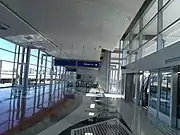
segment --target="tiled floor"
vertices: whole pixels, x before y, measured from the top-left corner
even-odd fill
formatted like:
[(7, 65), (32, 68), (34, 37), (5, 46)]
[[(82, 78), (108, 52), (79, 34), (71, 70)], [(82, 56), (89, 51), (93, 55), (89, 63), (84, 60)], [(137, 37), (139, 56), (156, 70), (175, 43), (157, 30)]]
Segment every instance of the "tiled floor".
[[(0, 134), (14, 127), (18, 124), (20, 120), (25, 118), (30, 117), (35, 113), (37, 113), (41, 109), (45, 107), (48, 107), (50, 91), (50, 85), (40, 85), (42, 86), (32, 87), (28, 88), (26, 92), (23, 92), (23, 89), (19, 87), (15, 87), (3, 88), (0, 89)], [(52, 85), (51, 98), (51, 102), (54, 103), (58, 101), (62, 98), (61, 95), (60, 95), (63, 90), (62, 85), (60, 85), (58, 86), (58, 83), (55, 87), (55, 85)]]

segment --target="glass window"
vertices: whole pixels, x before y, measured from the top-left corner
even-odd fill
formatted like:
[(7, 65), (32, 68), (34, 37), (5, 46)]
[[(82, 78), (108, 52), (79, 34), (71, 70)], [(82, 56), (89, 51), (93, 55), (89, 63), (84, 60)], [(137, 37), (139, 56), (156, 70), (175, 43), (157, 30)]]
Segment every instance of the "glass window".
[(137, 53), (136, 52), (132, 54), (131, 55), (131, 62), (134, 62), (135, 61), (137, 57)]
[(157, 109), (157, 97), (158, 83), (158, 73), (151, 73), (150, 80), (150, 91), (149, 95), (150, 93), (149, 100), (149, 106), (155, 109)]
[(51, 69), (51, 67), (52, 63), (48, 61), (47, 62), (47, 68), (50, 69)]
[(15, 44), (12, 43), (1, 38), (0, 39), (0, 48), (2, 48), (10, 51), (15, 52)]
[(157, 17), (156, 17), (148, 24), (149, 25), (145, 27), (147, 28), (144, 28), (142, 35), (143, 35), (143, 44), (155, 37), (157, 34)]
[(136, 36), (136, 38), (134, 38), (131, 44), (132, 48), (131, 46), (133, 52), (135, 50), (139, 47), (139, 36)]
[(31, 55), (30, 56), (30, 64), (38, 65), (37, 64), (37, 62), (38, 58)]
[(111, 53), (111, 58), (119, 58), (119, 53)]
[(147, 12), (143, 17), (143, 27), (157, 14), (158, 10), (158, 0), (154, 0), (156, 1), (151, 5), (150, 6), (148, 10), (147, 8), (148, 11)]
[(133, 37), (134, 39), (135, 35), (136, 37), (139, 32), (139, 22), (136, 23), (138, 24), (136, 24), (134, 29), (132, 31), (132, 39)]
[(180, 41), (180, 21), (177, 22), (170, 27), (164, 31), (162, 33), (163, 37), (163, 41), (162, 41), (164, 45), (164, 47), (170, 46), (171, 45), (179, 41)]
[(14, 59), (14, 55), (16, 54), (9, 52), (8, 52), (4, 50), (1, 50), (0, 48), (0, 60), (12, 61), (13, 63)]
[(37, 57), (38, 57), (38, 49), (31, 49), (31, 55), (33, 55)]
[(13, 71), (13, 65), (15, 64), (8, 62), (4, 61), (0, 61), (0, 87), (12, 86), (10, 85), (12, 85)]
[(128, 34), (124, 41), (124, 49), (129, 43), (129, 34)]
[(179, 4), (180, 6), (180, 1), (178, 0), (174, 0), (169, 4), (171, 5), (167, 5), (169, 6), (163, 10), (163, 29), (167, 27), (167, 26), (171, 24), (179, 18), (180, 18), (180, 14), (178, 14), (180, 11)]
[(48, 56), (47, 59), (49, 62), (52, 62), (52, 57), (50, 56)]
[(119, 63), (119, 60), (111, 60), (111, 62), (118, 63)]
[(165, 72), (161, 73), (161, 81), (160, 96), (160, 104), (159, 111), (164, 114), (168, 116), (170, 116), (170, 103), (171, 87), (171, 72)]
[(156, 52), (157, 48), (157, 37), (154, 38), (149, 41), (144, 45), (142, 47), (142, 57), (144, 57), (154, 52)]

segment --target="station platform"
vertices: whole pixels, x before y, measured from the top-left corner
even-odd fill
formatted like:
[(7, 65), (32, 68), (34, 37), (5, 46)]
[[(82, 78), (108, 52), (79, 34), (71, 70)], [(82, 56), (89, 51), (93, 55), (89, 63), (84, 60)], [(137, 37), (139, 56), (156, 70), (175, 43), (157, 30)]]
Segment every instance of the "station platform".
[[(111, 116), (115, 114), (116, 114), (116, 119), (118, 114), (118, 119), (122, 119), (126, 124), (125, 124), (128, 128), (130, 133), (134, 135), (171, 135), (179, 135), (180, 133), (178, 130), (174, 129), (158, 120), (157, 119), (155, 120), (153, 116), (149, 115), (148, 114), (146, 109), (142, 108), (134, 103), (132, 102), (127, 102), (123, 100), (125, 99), (117, 99), (113, 97), (113, 98), (108, 97), (107, 103), (106, 101), (108, 107), (99, 113), (97, 110), (99, 110), (99, 107), (102, 109), (100, 106), (102, 106), (102, 104), (98, 104), (93, 110), (90, 106), (95, 103), (93, 99), (96, 99), (93, 97), (88, 97), (84, 95), (82, 97), (82, 101), (79, 105), (75, 110), (70, 110), (72, 111), (69, 115), (58, 121), (57, 121), (48, 128), (47, 128), (41, 132), (40, 132), (36, 135), (46, 135), (50, 134), (57, 135), (63, 135), (68, 133), (72, 130), (77, 130), (72, 128), (77, 127), (78, 123), (79, 123), (85, 120), (89, 120), (94, 117), (101, 117), (102, 115), (101, 113), (105, 114), (107, 118), (107, 109), (109, 110), (108, 116), (110, 114)], [(35, 127), (32, 127), (28, 132), (24, 132), (28, 135), (32, 134), (32, 132)], [(110, 131), (106, 130), (107, 133), (110, 133)], [(49, 120), (47, 120), (46, 123), (49, 123)], [(83, 129), (78, 127), (77, 129)], [(92, 114), (94, 115), (90, 115), (90, 113)], [(54, 118), (58, 118), (57, 116)], [(86, 126), (89, 127), (91, 126)]]

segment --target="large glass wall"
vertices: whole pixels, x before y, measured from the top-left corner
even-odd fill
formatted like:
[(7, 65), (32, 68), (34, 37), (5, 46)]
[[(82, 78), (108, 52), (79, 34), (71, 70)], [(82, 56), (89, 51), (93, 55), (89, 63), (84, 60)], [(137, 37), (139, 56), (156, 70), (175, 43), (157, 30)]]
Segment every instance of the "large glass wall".
[(164, 47), (166, 47), (180, 41), (180, 27), (180, 16), (178, 13), (180, 10), (178, 6), (180, 2), (179, 0), (153, 0), (142, 15), (134, 26), (134, 27), (127, 35), (122, 41), (123, 41), (123, 45), (122, 52), (123, 50), (123, 55), (122, 57), (125, 62), (123, 62), (123, 66), (131, 63), (141, 58), (149, 55)]
[(13, 77), (13, 70), (15, 69), (13, 69), (15, 54), (16, 54), (17, 46), (12, 43), (9, 42), (3, 39), (0, 39), (0, 88), (3, 87), (11, 86), (13, 81), (12, 79)]
[(65, 72), (65, 67), (54, 66), (53, 61), (53, 57), (39, 49), (35, 49), (27, 46), (23, 46), (17, 45), (5, 40), (0, 38), (0, 109), (0, 134), (16, 126), (23, 120), (30, 117), (35, 114), (39, 112), (42, 108), (45, 109), (51, 107), (52, 103), (56, 103), (64, 97), (63, 94), (64, 88), (65, 86), (62, 77)]
[(119, 48), (116, 48), (115, 50), (111, 52), (110, 66), (109, 77), (109, 91), (112, 92), (120, 92), (120, 83), (121, 79), (120, 76), (121, 72), (120, 65), (121, 67), (120, 57), (120, 53)]

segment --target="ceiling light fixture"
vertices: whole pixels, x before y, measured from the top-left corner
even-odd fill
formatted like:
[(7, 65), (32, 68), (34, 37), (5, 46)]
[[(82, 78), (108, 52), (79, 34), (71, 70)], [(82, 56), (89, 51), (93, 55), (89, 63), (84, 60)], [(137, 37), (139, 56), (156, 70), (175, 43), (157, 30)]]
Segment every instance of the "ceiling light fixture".
[(93, 135), (93, 133), (85, 133), (85, 135)]
[(93, 112), (89, 112), (89, 116), (94, 116), (95, 114)]
[(90, 108), (95, 108), (95, 104), (90, 104)]

